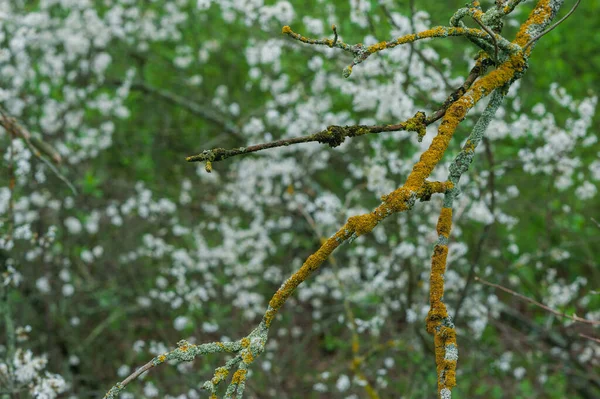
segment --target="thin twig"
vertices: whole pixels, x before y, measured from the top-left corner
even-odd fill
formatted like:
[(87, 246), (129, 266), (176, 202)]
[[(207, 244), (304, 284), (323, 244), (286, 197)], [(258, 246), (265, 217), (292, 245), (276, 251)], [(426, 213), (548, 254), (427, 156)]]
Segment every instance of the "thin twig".
[(487, 32), (492, 39), (494, 44), (495, 54), (494, 58), (494, 62), (497, 66), (498, 62), (498, 43), (494, 33), (479, 20), (478, 18), (471, 14), (472, 19), (484, 30)]
[(524, 1), (525, 0), (509, 0), (507, 4), (502, 6), (501, 2), (496, 1), (496, 7), (500, 9), (501, 9), (503, 14), (506, 15), (510, 14), (520, 3)]
[[(238, 138), (242, 138), (243, 136), (238, 127), (219, 112), (211, 107), (208, 107), (197, 102), (169, 91), (154, 87), (144, 82), (135, 82), (131, 84), (131, 89), (140, 91), (149, 94), (154, 95), (174, 105), (179, 106), (191, 113), (215, 124), (221, 127), (226, 132)], [(121, 81), (114, 81), (115, 84), (121, 84)]]
[(581, 337), (589, 339), (598, 343), (600, 343), (600, 339), (598, 338), (594, 338), (596, 337), (589, 336), (585, 334), (580, 333), (579, 336), (581, 336)]
[(577, 1), (570, 11), (562, 18), (545, 31), (531, 39), (523, 48), (523, 52), (524, 51), (531, 45), (540, 38), (548, 33), (554, 29), (560, 24), (564, 21), (575, 11), (578, 6), (581, 0), (577, 0)]
[(499, 289), (512, 295), (524, 301), (528, 302), (537, 306), (545, 310), (558, 316), (567, 318), (576, 322), (578, 322), (593, 325), (600, 325), (600, 321), (589, 320), (578, 316), (574, 314), (571, 316), (551, 308), (535, 300), (523, 295), (503, 286), (493, 283), (487, 281), (479, 277), (475, 277), (475, 280), (491, 287)]
[(69, 181), (67, 177), (62, 174), (56, 167), (56, 166), (38, 152), (36, 147), (32, 145), (31, 141), (24, 139), (25, 143), (35, 156), (48, 166), (53, 173), (61, 180), (67, 185), (74, 195), (78, 195), (78, 192), (74, 185)]
[(332, 29), (334, 33), (334, 37), (332, 45), (332, 47), (336, 45), (338, 38), (337, 28), (335, 24), (333, 24), (332, 27)]
[(418, 112), (415, 116), (402, 123), (389, 125), (375, 125), (369, 126), (365, 125), (345, 126), (330, 126), (326, 129), (315, 134), (304, 136), (278, 140), (266, 143), (249, 146), (230, 149), (217, 148), (211, 150), (207, 150), (197, 155), (190, 156), (185, 159), (189, 162), (196, 162), (200, 161), (213, 162), (220, 161), (237, 155), (250, 153), (272, 148), (287, 146), (294, 144), (313, 142), (317, 142), (327, 144), (331, 147), (336, 147), (343, 143), (346, 137), (355, 137), (367, 134), (405, 130), (418, 132), (420, 140), (425, 135), (426, 119), (424, 112)]
[[(410, 82), (410, 71), (412, 62), (413, 54), (417, 54), (424, 63), (434, 69), (439, 75), (447, 89), (451, 89), (451, 86), (441, 69), (433, 62), (426, 58), (422, 52), (417, 48), (414, 42), (409, 43), (410, 51), (408, 60), (404, 74), (406, 76), (406, 80), (404, 84), (405, 91)], [(382, 3), (380, 7), (392, 25), (401, 31), (401, 28), (394, 19), (388, 8)], [(414, 23), (414, 15), (415, 11), (414, 6), (414, 0), (410, 0), (410, 15), (409, 19), (412, 31), (416, 30)]]
[[(46, 142), (33, 136), (27, 129), (20, 125), (16, 119), (10, 116), (0, 107), (0, 124), (9, 134), (11, 138), (11, 143), (13, 138), (18, 137), (22, 139), (34, 156), (46, 164), (55, 175), (66, 184), (73, 193), (77, 196), (77, 191), (73, 184), (62, 174), (54, 164), (58, 164), (62, 163), (62, 158), (56, 149)], [(46, 156), (51, 159), (46, 159)]]
[[(469, 28), (465, 26), (455, 27), (438, 26), (418, 33), (404, 35), (390, 41), (382, 41), (369, 46), (365, 46), (360, 43), (354, 45), (350, 45), (339, 40), (334, 44), (332, 39), (314, 39), (303, 36), (293, 31), (290, 26), (284, 26), (281, 32), (300, 42), (313, 45), (322, 45), (330, 47), (336, 47), (353, 54), (354, 57), (352, 63), (343, 70), (343, 77), (348, 78), (351, 74), (354, 66), (363, 62), (371, 55), (378, 52), (398, 46), (414, 42), (418, 40), (434, 38), (444, 38), (452, 36), (463, 36), (472, 39), (479, 39), (484, 40), (488, 38), (488, 33), (479, 29)], [(521, 48), (519, 48), (501, 37), (502, 41), (497, 44), (511, 53)]]
[[(464, 95), (479, 76), (483, 75), (489, 63), (489, 59), (485, 58), (479, 60), (471, 70), (464, 83), (452, 93), (448, 97), (436, 112), (428, 117), (421, 112), (417, 113), (413, 118), (401, 123), (389, 125), (376, 125), (368, 126), (364, 125), (348, 126), (330, 126), (325, 130), (311, 135), (279, 140), (271, 142), (245, 147), (241, 147), (230, 149), (217, 148), (210, 150), (206, 150), (199, 154), (187, 157), (187, 162), (207, 162), (206, 171), (212, 171), (212, 162), (220, 161), (237, 155), (246, 154), (272, 148), (310, 142), (319, 142), (328, 144), (332, 147), (339, 145), (348, 137), (355, 137), (366, 134), (406, 130), (418, 132), (421, 139), (425, 133), (424, 128), (442, 118), (450, 106)], [(414, 122), (418, 122), (415, 126)]]

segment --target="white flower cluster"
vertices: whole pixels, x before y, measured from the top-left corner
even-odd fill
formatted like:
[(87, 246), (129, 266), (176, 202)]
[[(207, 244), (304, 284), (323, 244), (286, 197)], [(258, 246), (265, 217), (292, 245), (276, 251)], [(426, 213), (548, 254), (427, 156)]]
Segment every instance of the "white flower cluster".
[(33, 398), (52, 399), (56, 398), (67, 389), (67, 385), (64, 379), (59, 375), (50, 373), (46, 370), (47, 360), (45, 356), (36, 356), (29, 350), (25, 350), (18, 348), (13, 355), (12, 364), (4, 363), (0, 361), (0, 380), (6, 383), (5, 388), (10, 388), (16, 391), (23, 389), (28, 389)]

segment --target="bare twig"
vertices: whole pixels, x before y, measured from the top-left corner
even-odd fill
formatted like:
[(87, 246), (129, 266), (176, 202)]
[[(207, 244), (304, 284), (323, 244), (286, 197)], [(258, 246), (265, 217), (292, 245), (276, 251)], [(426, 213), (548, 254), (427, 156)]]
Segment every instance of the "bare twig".
[(73, 184), (62, 174), (54, 164), (59, 164), (62, 162), (62, 158), (56, 149), (46, 142), (33, 136), (28, 130), (19, 124), (15, 118), (10, 116), (0, 107), (0, 125), (10, 134), (11, 140), (16, 137), (18, 137), (22, 139), (35, 157), (42, 161), (58, 178), (64, 182), (75, 195), (77, 195), (77, 191)]
[[(192, 114), (198, 116), (219, 126), (226, 132), (238, 138), (242, 138), (243, 136), (239, 129), (235, 124), (228, 120), (226, 116), (222, 116), (219, 112), (211, 107), (208, 107), (190, 99), (166, 90), (154, 87), (144, 82), (135, 82), (131, 84), (131, 89), (139, 91), (156, 96), (172, 104), (180, 107), (186, 110)], [(121, 81), (115, 81), (116, 84), (121, 84)]]
[(59, 164), (62, 162), (62, 158), (56, 149), (55, 149), (48, 143), (40, 139), (35, 137), (13, 117), (9, 115), (4, 109), (0, 107), (0, 125), (8, 132), (15, 137), (19, 137), (27, 142), (32, 146), (36, 148), (36, 154), (44, 154), (50, 158), (54, 163)]
[(584, 334), (581, 333), (578, 335), (584, 338), (589, 339), (598, 343), (600, 343), (600, 339), (598, 338), (597, 338)]
[(516, 297), (524, 301), (528, 302), (537, 306), (545, 310), (558, 316), (567, 318), (576, 322), (578, 322), (593, 325), (600, 325), (600, 321), (589, 320), (578, 316), (574, 314), (571, 316), (551, 308), (533, 299), (516, 292), (506, 287), (484, 280), (479, 277), (475, 277), (475, 280), (481, 283), (489, 286), (495, 288), (499, 289)]

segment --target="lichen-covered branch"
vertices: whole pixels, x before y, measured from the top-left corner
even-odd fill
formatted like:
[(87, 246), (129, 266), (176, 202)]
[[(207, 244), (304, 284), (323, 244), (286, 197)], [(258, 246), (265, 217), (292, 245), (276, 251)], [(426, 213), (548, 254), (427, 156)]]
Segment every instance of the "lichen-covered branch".
[[(443, 203), (436, 229), (438, 237), (433, 253), (430, 277), (430, 310), (427, 317), (427, 331), (434, 335), (439, 398), (451, 399), (451, 390), (456, 384), (456, 366), (458, 358), (458, 347), (453, 322), (443, 301), (444, 283), (449, 236), (452, 225), (452, 208), (459, 191), (458, 183), (463, 173), (467, 171), (485, 131), (511, 84), (522, 76), (528, 66), (527, 59), (534, 45), (527, 44), (538, 37), (553, 20), (563, 0), (540, 0), (520, 30), (512, 44), (498, 34), (502, 26), (501, 17), (511, 11), (518, 1), (503, 2), (499, 1), (484, 14), (477, 1), (456, 13), (452, 21), (453, 27), (437, 27), (417, 34), (407, 35), (390, 42), (381, 42), (372, 46), (350, 45), (340, 41), (334, 26), (334, 39), (310, 39), (293, 32), (289, 26), (283, 27), (283, 33), (305, 43), (336, 47), (354, 54), (354, 61), (345, 71), (345, 77), (349, 76), (353, 66), (365, 60), (370, 54), (424, 38), (455, 36), (464, 36), (475, 41), (488, 52), (496, 46), (504, 52), (497, 56), (497, 68), (482, 77), (490, 61), (489, 55), (481, 54), (464, 85), (455, 91), (434, 115), (427, 117), (420, 112), (402, 124), (379, 126), (333, 126), (312, 135), (253, 146), (228, 150), (219, 148), (188, 157), (188, 161), (205, 161), (209, 171), (213, 162), (241, 154), (303, 142), (316, 141), (335, 147), (343, 142), (345, 138), (386, 131), (409, 130), (424, 134), (425, 126), (441, 118), (437, 134), (412, 169), (403, 185), (381, 198), (382, 203), (371, 212), (351, 217), (334, 235), (324, 240), (319, 248), (305, 260), (304, 264), (285, 281), (272, 297), (260, 323), (249, 335), (235, 342), (192, 345), (185, 341), (180, 342), (177, 349), (157, 357), (110, 390), (106, 397), (113, 398), (131, 381), (145, 371), (167, 361), (190, 361), (201, 355), (216, 353), (228, 353), (234, 355), (223, 366), (216, 369), (213, 378), (202, 385), (215, 399), (217, 387), (231, 375), (231, 381), (225, 393), (226, 398), (242, 398), (249, 367), (264, 350), (273, 320), (286, 302), (299, 286), (318, 270), (341, 244), (369, 233), (388, 216), (411, 209), (417, 200), (428, 201), (434, 193), (444, 193)], [(491, 97), (485, 110), (477, 122), (464, 146), (449, 167), (448, 182), (427, 182), (430, 174), (443, 157), (459, 125), (478, 102), (491, 93)], [(488, 30), (464, 28), (461, 19), (470, 14)], [(355, 360), (358, 352), (353, 351)]]
[[(216, 369), (214, 377), (203, 384), (203, 388), (211, 392), (211, 399), (216, 398), (216, 390), (220, 383), (228, 377), (233, 367), (237, 365), (238, 369), (234, 374), (226, 392), (225, 398), (241, 398), (244, 390), (247, 369), (257, 356), (264, 351), (270, 326), (277, 313), (298, 286), (323, 264), (326, 259), (344, 242), (364, 233), (363, 220), (371, 220), (370, 215), (378, 212), (379, 206), (373, 213), (360, 216), (351, 217), (345, 225), (333, 236), (323, 242), (320, 248), (306, 260), (302, 267), (291, 276), (277, 291), (273, 296), (265, 313), (258, 327), (247, 336), (235, 342), (216, 342), (198, 345), (193, 345), (185, 341), (180, 341), (177, 348), (164, 354), (157, 356), (108, 391), (104, 399), (114, 399), (132, 381), (145, 372), (167, 361), (191, 361), (200, 356), (215, 353), (229, 353), (237, 355), (223, 366)], [(414, 205), (414, 199), (429, 200), (434, 193), (444, 193), (453, 188), (452, 184), (448, 182), (429, 182), (425, 181), (411, 201), (402, 207), (398, 207), (398, 211), (407, 210)]]
[[(318, 45), (325, 45), (331, 47), (336, 47), (353, 54), (354, 58), (351, 64), (344, 69), (343, 76), (347, 78), (351, 75), (353, 67), (367, 59), (370, 55), (380, 51), (393, 48), (397, 46), (414, 42), (418, 40), (432, 38), (442, 38), (454, 36), (462, 36), (479, 39), (486, 40), (490, 39), (487, 32), (477, 29), (469, 28), (465, 26), (457, 27), (449, 27), (439, 26), (418, 33), (405, 35), (390, 41), (383, 41), (369, 46), (365, 46), (361, 44), (350, 45), (338, 40), (334, 43), (333, 39), (311, 39), (303, 36), (295, 32), (288, 26), (284, 26), (282, 32), (296, 40), (309, 44)], [(499, 40), (499, 46), (504, 46), (513, 52), (518, 50), (511, 46), (509, 42), (505, 40)]]
[[(205, 162), (210, 163), (220, 161), (238, 155), (251, 153), (267, 149), (302, 143), (315, 142), (326, 144), (333, 148), (338, 146), (344, 142), (347, 137), (356, 137), (368, 134), (396, 131), (416, 131), (420, 142), (424, 136), (426, 131), (427, 121), (424, 112), (417, 112), (413, 117), (404, 122), (390, 125), (378, 125), (368, 126), (364, 125), (344, 126), (330, 126), (324, 130), (310, 135), (280, 140), (246, 147), (242, 147), (230, 149), (218, 148), (210, 150), (206, 150), (197, 155), (190, 156), (185, 159), (189, 162)], [(210, 171), (210, 164), (207, 164), (207, 171)]]
[(577, 8), (580, 3), (580, 0), (577, 0), (576, 2), (571, 9), (565, 16), (555, 23), (550, 27), (541, 33), (540, 33), (531, 39), (530, 40), (523, 48), (525, 50), (536, 41), (546, 34), (553, 30), (554, 29), (568, 18)]
[(326, 144), (333, 148), (342, 143), (346, 137), (357, 137), (365, 134), (400, 131), (416, 131), (418, 135), (418, 141), (421, 141), (425, 134), (425, 128), (443, 117), (451, 104), (458, 100), (471, 86), (477, 78), (484, 74), (491, 61), (488, 57), (480, 56), (462, 85), (451, 93), (440, 107), (432, 115), (427, 116), (422, 112), (418, 112), (411, 118), (404, 122), (388, 125), (378, 125), (330, 126), (326, 129), (311, 135), (286, 139), (245, 147), (241, 147), (230, 149), (218, 148), (206, 150), (199, 154), (187, 157), (187, 162), (206, 162), (206, 171), (211, 172), (213, 162), (221, 161), (234, 156), (250, 153), (272, 148), (310, 142), (318, 142)]
[(448, 251), (448, 241), (451, 228), (453, 202), (459, 193), (458, 184), (463, 173), (467, 171), (473, 159), (475, 150), (483, 138), (484, 133), (500, 105), (504, 96), (504, 88), (499, 88), (494, 91), (485, 110), (474, 127), (469, 137), (461, 150), (449, 167), (449, 180), (454, 187), (446, 192), (442, 209), (437, 224), (438, 239), (434, 249), (430, 277), (430, 308), (427, 318), (427, 331), (434, 336), (435, 354), (438, 382), (438, 391), (440, 399), (450, 399), (451, 391), (456, 384), (456, 367), (458, 359), (458, 346), (452, 317), (448, 314), (446, 306), (443, 301), (444, 285), (444, 276)]

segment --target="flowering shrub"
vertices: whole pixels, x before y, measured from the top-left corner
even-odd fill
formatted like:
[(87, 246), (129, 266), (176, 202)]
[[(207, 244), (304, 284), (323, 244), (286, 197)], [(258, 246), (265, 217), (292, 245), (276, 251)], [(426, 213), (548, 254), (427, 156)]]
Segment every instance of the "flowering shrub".
[[(599, 228), (591, 220), (600, 172), (595, 119), (596, 93), (572, 97), (565, 88), (569, 80), (545, 86), (545, 100), (536, 104), (523, 95), (526, 78), (539, 69), (533, 59), (524, 80), (518, 80), (537, 42), (522, 49), (549, 25), (562, 1), (549, 1), (553, 11), (538, 21), (520, 1), (497, 2), (484, 12), (475, 4), (459, 11), (445, 31), (433, 30), (432, 15), (412, 8), (396, 10), (390, 2), (313, 2), (300, 7), (285, 1), (157, 1), (140, 3), (128, 0), (16, 2), (0, 3), (1, 138), (7, 181), (0, 190), (3, 334), (0, 338), (0, 393), (45, 398), (98, 396), (116, 379), (140, 374), (132, 366), (154, 356), (148, 368), (168, 360), (173, 366), (142, 375), (143, 383), (131, 383), (119, 397), (198, 397), (216, 393), (219, 382), (231, 383), (227, 395), (255, 397), (406, 397), (430, 395), (437, 380), (441, 396), (446, 398), (456, 379), (455, 397), (593, 396), (597, 389), (598, 344), (593, 340), (598, 312), (594, 243)], [(214, 150), (194, 159), (204, 162), (186, 165), (183, 156), (215, 147), (237, 148), (314, 134), (313, 141), (219, 161)], [(507, 285), (568, 316), (576, 313), (589, 324), (547, 313), (476, 281), (475, 277)], [(427, 150), (443, 142), (444, 151), (435, 151), (435, 162), (420, 162), (429, 172), (418, 176), (411, 172)], [(514, 42), (499, 37), (497, 22), (502, 15), (508, 39), (515, 27), (528, 26)], [(413, 32), (428, 32), (424, 37), (463, 35), (473, 42), (457, 38), (430, 41), (410, 39)], [(304, 261), (321, 246), (319, 272), (305, 279), (317, 263)], [(296, 41), (311, 37), (327, 37), (314, 47)], [(472, 18), (497, 33), (493, 40)], [(352, 238), (353, 242), (332, 253), (331, 249)], [(436, 343), (425, 335), (425, 318)], [(435, 138), (450, 124), (447, 139)], [(196, 355), (223, 352), (190, 362)], [(393, 46), (384, 38), (405, 38)], [(491, 99), (478, 102), (481, 89)]]

